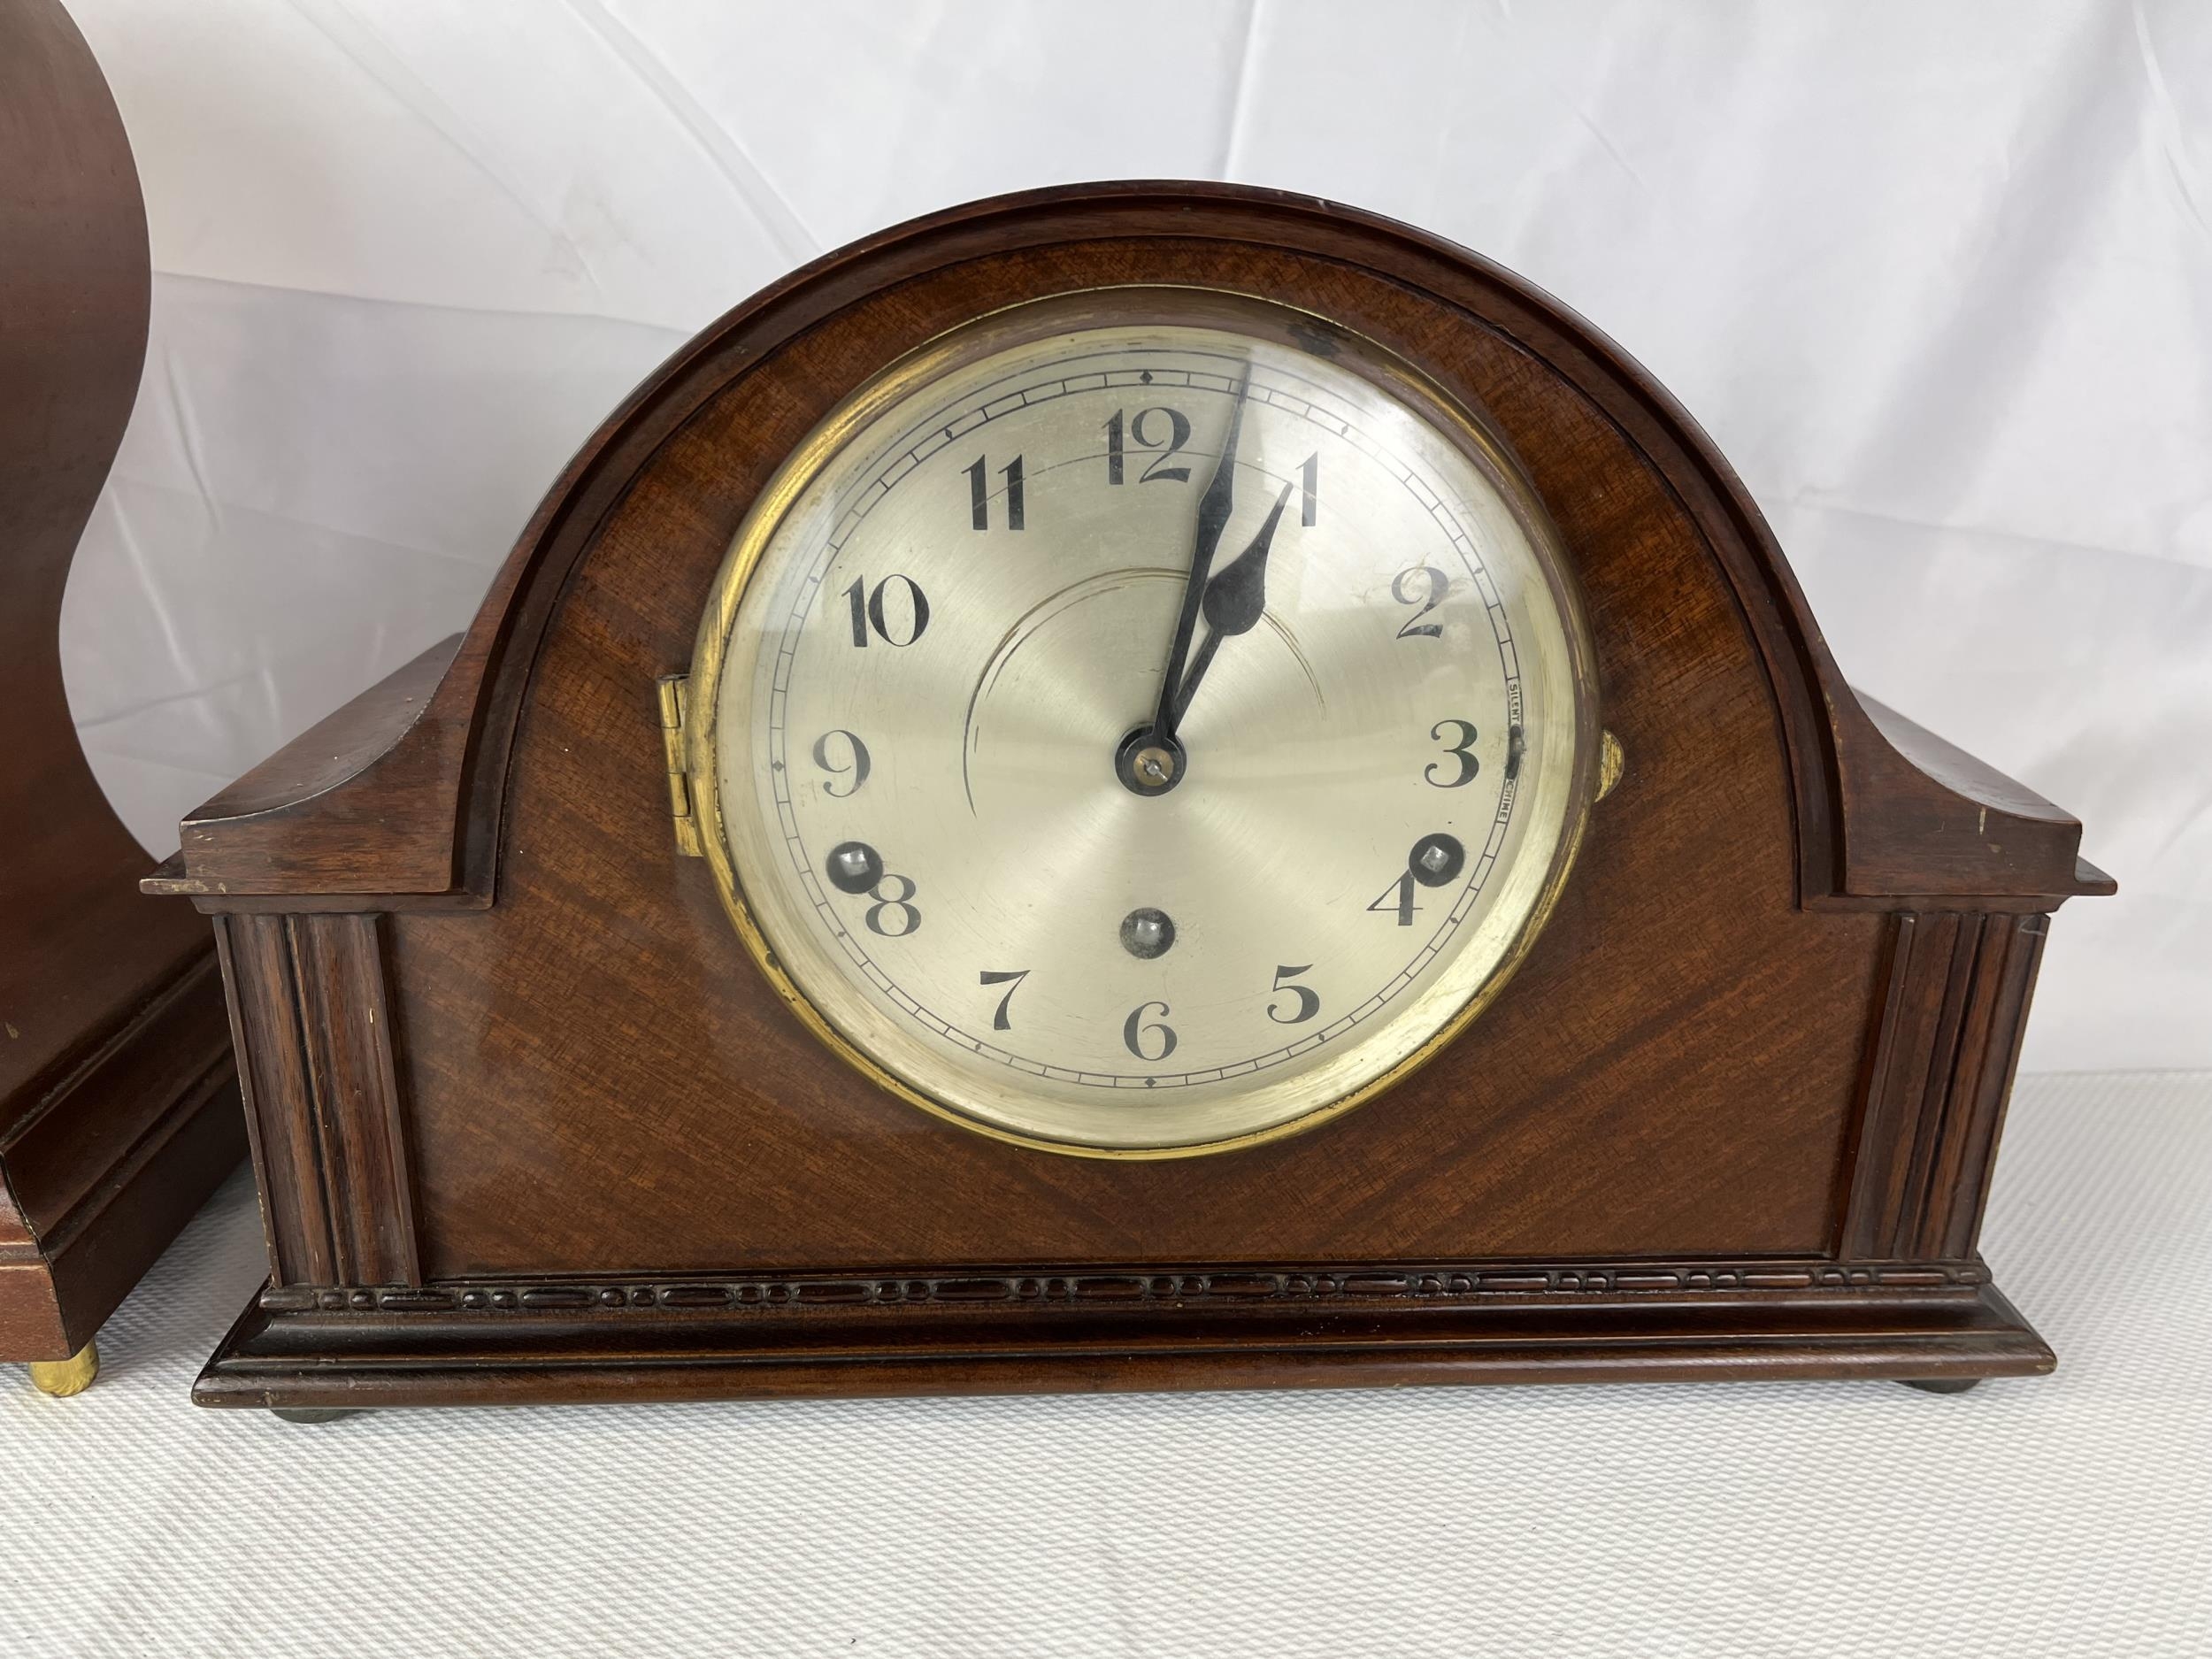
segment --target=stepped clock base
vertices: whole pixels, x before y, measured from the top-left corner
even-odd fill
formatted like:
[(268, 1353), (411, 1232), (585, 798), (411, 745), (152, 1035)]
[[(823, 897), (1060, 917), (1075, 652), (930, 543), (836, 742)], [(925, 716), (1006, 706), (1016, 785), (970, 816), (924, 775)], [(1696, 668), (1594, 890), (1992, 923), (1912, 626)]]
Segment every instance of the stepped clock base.
[[(285, 1409), (700, 1400), (1502, 1383), (1887, 1379), (1951, 1389), (1985, 1377), (2046, 1374), (2055, 1367), (2050, 1349), (1975, 1265), (1844, 1270), (1825, 1264), (1845, 1285), (1790, 1291), (1742, 1286), (1740, 1279), (1818, 1276), (1789, 1264), (1732, 1270), (1395, 1270), (1295, 1273), (1025, 1275), (644, 1286), (632, 1281), (267, 1292), (246, 1310), (199, 1378), (193, 1398), (204, 1406)], [(1599, 1289), (1483, 1290), (1483, 1281), (1509, 1278), (1579, 1284), (1694, 1273), (1731, 1279), (1735, 1287), (1662, 1293)], [(1906, 1289), (1848, 1282), (1883, 1275), (1939, 1281)]]

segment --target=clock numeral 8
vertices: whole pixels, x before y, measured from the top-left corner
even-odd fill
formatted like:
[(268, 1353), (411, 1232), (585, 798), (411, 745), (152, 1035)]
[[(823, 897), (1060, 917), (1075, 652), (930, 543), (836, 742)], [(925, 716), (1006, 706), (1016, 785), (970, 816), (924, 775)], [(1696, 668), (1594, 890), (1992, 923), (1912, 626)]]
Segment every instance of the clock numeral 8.
[[(1146, 1021), (1148, 1010), (1156, 1009), (1163, 1018), (1171, 1011), (1166, 1002), (1154, 1001), (1142, 1003), (1132, 1011), (1125, 1023), (1123, 1036), (1125, 1047), (1137, 1058), (1148, 1062), (1163, 1061), (1173, 1053), (1178, 1042), (1177, 1033), (1162, 1020)], [(1159, 1045), (1156, 1052), (1148, 1053), (1142, 1043), (1148, 1033), (1158, 1033)]]
[[(864, 913), (864, 924), (871, 932), (887, 938), (903, 938), (918, 930), (922, 918), (919, 909), (909, 902), (916, 895), (918, 886), (910, 878), (899, 874), (887, 872), (871, 890), (869, 895), (878, 901)], [(886, 926), (883, 919), (887, 912), (897, 912), (901, 924), (895, 927)], [(886, 891), (894, 883), (900, 884), (903, 890), (895, 894)]]

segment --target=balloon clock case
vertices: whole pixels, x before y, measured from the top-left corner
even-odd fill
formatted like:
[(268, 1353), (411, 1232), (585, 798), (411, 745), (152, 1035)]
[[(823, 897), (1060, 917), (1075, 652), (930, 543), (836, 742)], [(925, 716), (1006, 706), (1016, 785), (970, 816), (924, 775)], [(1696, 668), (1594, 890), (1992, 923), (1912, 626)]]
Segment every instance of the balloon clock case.
[(1844, 685), (1763, 523), (1724, 461), (1661, 389), (1588, 326), (1501, 269), (1407, 227), (1311, 199), (1210, 185), (1065, 188), (953, 210), (829, 256), (727, 315), (655, 374), (586, 446), (527, 527), (472, 626), (303, 737), (184, 823), (182, 865), (153, 882), (213, 915), (248, 1097), (272, 1274), (200, 1379), (204, 1404), (286, 1408), (1035, 1390), (1861, 1376), (1954, 1386), (2054, 1364), (1976, 1254), (1977, 1233), (2049, 912), (2111, 882), (2079, 859), (2074, 819)]

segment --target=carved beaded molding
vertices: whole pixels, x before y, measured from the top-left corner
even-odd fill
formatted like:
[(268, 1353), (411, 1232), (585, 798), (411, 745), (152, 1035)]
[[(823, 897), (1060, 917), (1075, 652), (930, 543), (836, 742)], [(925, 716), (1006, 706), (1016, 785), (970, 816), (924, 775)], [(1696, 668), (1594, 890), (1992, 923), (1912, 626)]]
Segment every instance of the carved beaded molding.
[(1979, 1261), (1904, 1263), (1837, 1263), (1540, 1267), (1291, 1270), (1150, 1273), (1080, 1271), (925, 1277), (884, 1275), (644, 1283), (636, 1280), (459, 1283), (426, 1286), (291, 1286), (265, 1289), (258, 1302), (264, 1312), (503, 1313), (564, 1314), (903, 1305), (1014, 1303), (1038, 1306), (1244, 1304), (1345, 1299), (1380, 1302), (1566, 1295), (1638, 1296), (1719, 1292), (1955, 1292), (1977, 1290), (1988, 1278)]

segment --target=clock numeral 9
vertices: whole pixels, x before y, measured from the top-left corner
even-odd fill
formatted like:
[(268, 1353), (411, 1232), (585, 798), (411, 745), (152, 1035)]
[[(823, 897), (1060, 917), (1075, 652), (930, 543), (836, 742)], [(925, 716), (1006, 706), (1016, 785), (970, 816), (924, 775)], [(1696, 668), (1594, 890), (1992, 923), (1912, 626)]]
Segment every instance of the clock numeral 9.
[(1420, 620), (1437, 608), (1449, 594), (1450, 580), (1445, 572), (1431, 566), (1419, 566), (1402, 571), (1393, 582), (1391, 589), (1394, 598), (1402, 604), (1418, 604), (1419, 610), (1396, 632), (1396, 639), (1440, 638), (1443, 631), (1440, 624)]
[[(871, 758), (865, 744), (855, 733), (839, 727), (823, 734), (812, 744), (811, 753), (816, 764), (834, 779), (849, 776), (849, 785), (841, 789), (833, 780), (822, 785), (824, 793), (833, 798), (847, 798), (857, 793), (866, 781), (871, 769)], [(842, 764), (832, 760), (831, 741), (839, 738), (844, 739), (850, 758)]]
[[(1118, 410), (1105, 426), (1108, 440), (1108, 481), (1110, 487), (1125, 483), (1125, 435), (1139, 448), (1161, 451), (1149, 459), (1138, 482), (1167, 481), (1188, 482), (1190, 466), (1168, 465), (1188, 443), (1193, 433), (1192, 422), (1180, 411), (1163, 405), (1139, 411), (1133, 419), (1126, 419), (1126, 411)], [(1167, 433), (1148, 435), (1148, 423), (1155, 417), (1164, 417), (1168, 424)]]
[[(1018, 455), (1000, 471), (1005, 478), (1006, 525), (1012, 531), (1025, 530), (1024, 457)], [(987, 457), (980, 456), (964, 471), (971, 482), (972, 526), (978, 532), (990, 529), (990, 493), (987, 488)]]
[[(867, 646), (871, 631), (889, 646), (902, 647), (914, 643), (926, 629), (931, 613), (925, 592), (911, 579), (899, 572), (877, 583), (872, 593), (866, 588), (864, 576), (856, 579), (844, 592), (849, 605), (852, 642), (856, 649)], [(905, 617), (897, 615), (895, 611), (887, 611), (886, 595), (895, 582), (902, 586), (907, 602)]]
[(1442, 743), (1446, 728), (1457, 727), (1460, 733), (1458, 741), (1446, 744), (1446, 752), (1458, 762), (1455, 775), (1448, 778), (1439, 776), (1439, 763), (1431, 763), (1424, 768), (1424, 777), (1430, 785), (1442, 788), (1454, 788), (1464, 786), (1478, 775), (1480, 761), (1468, 750), (1478, 739), (1477, 728), (1471, 722), (1457, 718), (1447, 718), (1432, 726), (1432, 739)]
[(1294, 1012), (1285, 1013), (1272, 999), (1266, 1009), (1269, 1018), (1278, 1024), (1303, 1023), (1315, 1018), (1320, 1007), (1320, 1000), (1317, 993), (1307, 986), (1286, 982), (1310, 972), (1312, 964), (1286, 965), (1277, 967), (1272, 990), (1289, 992), (1296, 1000)]
[[(1125, 1024), (1123, 1034), (1125, 1046), (1135, 1057), (1149, 1063), (1163, 1061), (1173, 1053), (1178, 1042), (1177, 1033), (1163, 1021), (1171, 1010), (1166, 1002), (1152, 1001), (1141, 1004), (1130, 1013)], [(1157, 1052), (1148, 1053), (1142, 1042), (1156, 1033), (1158, 1040)], [(1148, 1010), (1157, 1009), (1164, 1019), (1147, 1022), (1145, 1018)]]

